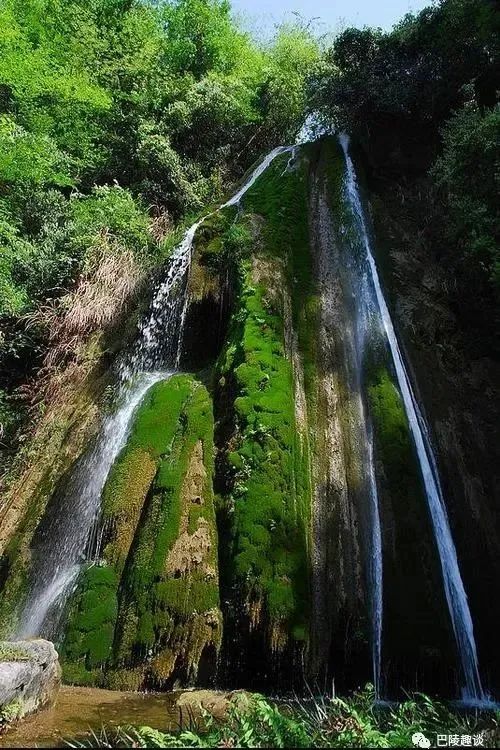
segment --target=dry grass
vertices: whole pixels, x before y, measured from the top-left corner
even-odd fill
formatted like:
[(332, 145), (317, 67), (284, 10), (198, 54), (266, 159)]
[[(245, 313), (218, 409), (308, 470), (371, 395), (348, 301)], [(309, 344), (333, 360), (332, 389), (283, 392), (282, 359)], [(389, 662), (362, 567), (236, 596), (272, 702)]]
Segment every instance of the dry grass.
[(155, 205), (152, 210), (154, 217), (151, 221), (150, 228), (150, 232), (154, 240), (160, 245), (165, 239), (168, 236), (173, 232), (174, 226), (171, 216), (168, 213), (164, 208)]
[(44, 363), (46, 367), (51, 368), (66, 360), (68, 354), (77, 353), (83, 341), (87, 340), (89, 335), (97, 331), (107, 331), (118, 323), (124, 310), (135, 297), (144, 275), (132, 252), (118, 246), (103, 232), (100, 239), (100, 245), (93, 250), (91, 262), (80, 278), (75, 289), (58, 299), (40, 308), (28, 317), (28, 325), (42, 325), (49, 332), (49, 348)]
[[(27, 328), (40, 328), (47, 332), (47, 353), (41, 368), (33, 379), (17, 391), (28, 406), (31, 418), (25, 428), (22, 446), (0, 480), (0, 492), (3, 496), (0, 506), (0, 521), (3, 525), (0, 535), (0, 548), (4, 534), (12, 524), (16, 524), (23, 512), (24, 503), (36, 489), (41, 467), (46, 465), (43, 457), (47, 454), (55, 464), (68, 453), (78, 455), (96, 419), (96, 394), (102, 392), (102, 380), (93, 376), (102, 360), (105, 336), (119, 325), (135, 300), (146, 274), (131, 252), (120, 247), (103, 232), (91, 254), (91, 258), (73, 290), (63, 296), (40, 307), (26, 318)], [(19, 499), (6, 521), (3, 517), (17, 495)], [(67, 431), (72, 425), (72, 436), (66, 446)]]

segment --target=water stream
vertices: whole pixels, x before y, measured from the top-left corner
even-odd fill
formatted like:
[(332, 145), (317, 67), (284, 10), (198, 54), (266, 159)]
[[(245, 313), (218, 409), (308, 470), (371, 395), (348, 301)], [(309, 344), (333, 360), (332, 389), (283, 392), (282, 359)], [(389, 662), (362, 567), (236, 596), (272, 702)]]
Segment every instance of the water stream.
[[(461, 575), (438, 474), (437, 465), (425, 419), (416, 399), (400, 349), (390, 314), (385, 300), (372, 250), (353, 163), (349, 151), (349, 137), (343, 133), (338, 137), (345, 156), (346, 167), (345, 190), (366, 255), (376, 300), (389, 346), (401, 395), (415, 447), (435, 536), (442, 572), (447, 603), (454, 633), (464, 682), (462, 697), (464, 701), (482, 703), (485, 699), (479, 672), (477, 652), (473, 629), (473, 624)], [(361, 295), (371, 294), (370, 289), (360, 289)]]
[(363, 384), (366, 359), (373, 341), (380, 339), (381, 329), (376, 302), (371, 292), (370, 273), (366, 259), (358, 247), (357, 236), (341, 225), (340, 229), (344, 237), (339, 266), (337, 271), (343, 290), (347, 316), (344, 326), (343, 336), (345, 344), (344, 355), (349, 394), (348, 406), (349, 418), (348, 438), (350, 459), (358, 487), (360, 520), (366, 553), (365, 573), (370, 617), (373, 681), (376, 698), (380, 695), (383, 589), (382, 538), (373, 444), (373, 431), (367, 408)]
[(17, 638), (37, 635), (52, 636), (57, 632), (61, 611), (61, 607), (54, 607), (55, 603), (63, 604), (75, 585), (82, 565), (88, 558), (93, 545), (89, 543), (95, 520), (99, 510), (101, 494), (109, 472), (116, 458), (126, 442), (133, 413), (147, 391), (154, 383), (169, 376), (166, 372), (139, 373), (130, 383), (123, 387), (121, 403), (116, 412), (105, 419), (94, 446), (77, 463), (62, 495), (58, 498), (57, 507), (43, 520), (33, 555), (33, 583), (16, 634)]
[[(98, 533), (101, 495), (111, 467), (127, 441), (135, 411), (146, 393), (153, 384), (170, 376), (178, 369), (182, 345), (182, 332), (187, 306), (186, 290), (194, 237), (198, 228), (208, 216), (204, 216), (192, 225), (172, 253), (165, 276), (154, 292), (149, 312), (139, 324), (138, 336), (130, 351), (125, 354), (118, 364), (118, 406), (115, 412), (105, 417), (98, 436), (92, 448), (78, 460), (64, 489), (53, 508), (44, 518), (37, 533), (31, 572), (32, 584), (14, 637), (23, 638), (37, 635), (56, 639), (66, 602), (77, 583), (79, 573), (83, 565), (94, 560), (99, 549)], [(278, 155), (291, 151), (293, 147), (278, 147), (269, 153), (250, 174), (239, 190), (217, 210), (236, 205)]]

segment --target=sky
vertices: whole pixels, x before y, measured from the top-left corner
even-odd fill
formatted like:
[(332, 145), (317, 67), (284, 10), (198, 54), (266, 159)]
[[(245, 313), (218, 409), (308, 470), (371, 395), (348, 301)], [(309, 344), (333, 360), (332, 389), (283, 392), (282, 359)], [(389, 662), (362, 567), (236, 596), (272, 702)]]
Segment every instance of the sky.
[(318, 30), (336, 32), (347, 26), (377, 26), (387, 30), (409, 11), (417, 12), (426, 6), (431, 4), (431, 0), (232, 0), (231, 4), (235, 12), (244, 16), (245, 26), (257, 33), (268, 33), (272, 31), (274, 24), (286, 18), (291, 19), (292, 10), (299, 12), (304, 19), (319, 18), (315, 25)]

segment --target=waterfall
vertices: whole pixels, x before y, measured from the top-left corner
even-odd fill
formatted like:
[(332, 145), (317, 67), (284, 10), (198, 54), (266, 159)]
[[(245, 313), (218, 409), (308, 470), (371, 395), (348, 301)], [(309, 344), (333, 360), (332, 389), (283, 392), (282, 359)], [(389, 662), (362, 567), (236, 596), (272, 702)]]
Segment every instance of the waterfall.
[[(355, 325), (352, 331), (345, 332), (349, 343), (349, 348), (353, 356), (351, 362), (346, 362), (352, 389), (350, 398), (349, 413), (351, 429), (349, 431), (349, 452), (357, 464), (356, 471), (366, 501), (361, 513), (365, 539), (369, 548), (366, 564), (366, 573), (371, 629), (372, 665), (374, 689), (376, 698), (380, 696), (381, 644), (382, 636), (382, 572), (382, 547), (381, 526), (374, 459), (372, 427), (366, 409), (362, 386), (364, 357), (371, 320), (368, 297), (362, 293), (355, 296), (354, 304)], [(362, 278), (360, 288), (365, 284)]]
[(374, 457), (372, 425), (366, 407), (366, 399), (363, 390), (364, 370), (369, 347), (374, 339), (380, 338), (381, 330), (378, 309), (371, 293), (370, 273), (366, 258), (359, 251), (356, 240), (345, 226), (341, 226), (343, 250), (336, 271), (340, 280), (346, 307), (343, 336), (344, 342), (344, 366), (349, 387), (348, 413), (349, 419), (347, 434), (349, 448), (348, 452), (358, 487), (356, 494), (359, 498), (359, 512), (364, 543), (367, 549), (365, 571), (371, 627), (371, 640), (373, 681), (376, 697), (380, 697), (380, 688), (383, 594), (382, 537)]
[(481, 702), (485, 700), (480, 678), (472, 620), (464, 587), (460, 572), (437, 469), (437, 465), (425, 419), (416, 399), (404, 362), (390, 315), (384, 296), (372, 250), (352, 160), (349, 153), (349, 137), (343, 133), (339, 138), (345, 156), (346, 168), (345, 190), (357, 229), (360, 233), (370, 272), (375, 298), (388, 342), (400, 391), (417, 455), (441, 565), (445, 593), (457, 647), (464, 683), (462, 697), (464, 701)]
[[(119, 405), (116, 411), (105, 418), (93, 447), (77, 462), (63, 491), (57, 499), (57, 504), (46, 513), (37, 531), (31, 571), (32, 585), (15, 634), (16, 638), (35, 636), (56, 637), (67, 600), (75, 587), (83, 565), (93, 561), (99, 548), (97, 534), (101, 495), (110, 470), (127, 440), (135, 412), (149, 388), (156, 382), (168, 378), (178, 369), (182, 344), (182, 332), (187, 306), (187, 283), (194, 237), (198, 228), (208, 216), (204, 216), (191, 226), (171, 255), (165, 277), (154, 291), (148, 314), (139, 324), (137, 338), (131, 349), (118, 363)], [(291, 151), (293, 147), (278, 147), (269, 153), (254, 169), (237, 192), (216, 210), (239, 204), (243, 196), (278, 155)]]
[(90, 557), (93, 545), (88, 543), (99, 508), (102, 490), (111, 467), (126, 442), (133, 413), (145, 394), (152, 384), (168, 376), (167, 372), (152, 372), (139, 374), (127, 387), (122, 394), (123, 402), (114, 414), (106, 418), (93, 448), (83, 456), (74, 469), (62, 496), (58, 500), (57, 507), (42, 521), (40, 538), (34, 551), (33, 570), (33, 583), (16, 633), (16, 637), (28, 637), (37, 635), (52, 636), (56, 634), (64, 603), (76, 584), (81, 567)]

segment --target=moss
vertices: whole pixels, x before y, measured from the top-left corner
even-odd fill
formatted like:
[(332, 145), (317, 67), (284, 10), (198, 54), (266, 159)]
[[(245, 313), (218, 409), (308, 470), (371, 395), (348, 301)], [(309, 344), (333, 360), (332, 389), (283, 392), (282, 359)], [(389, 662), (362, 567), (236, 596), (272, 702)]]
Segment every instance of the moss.
[(412, 448), (406, 416), (400, 395), (393, 383), (386, 369), (382, 369), (377, 373), (376, 382), (371, 385), (368, 390), (371, 414), (375, 423), (377, 436), (384, 465), (393, 482), (399, 487), (403, 487), (408, 473), (408, 467), (412, 465)]
[(416, 529), (417, 517), (422, 514), (426, 515), (427, 502), (416, 455), (415, 449), (401, 395), (394, 383), (393, 376), (386, 365), (372, 366), (366, 372), (369, 410), (373, 423), (376, 451), (384, 491), (389, 495), (395, 516), (403, 514), (408, 525), (415, 524), (414, 533)]
[[(200, 648), (197, 640), (189, 641), (195, 629), (191, 621), (196, 613), (205, 613), (218, 607), (217, 552), (212, 483), (213, 463), (213, 419), (210, 399), (205, 388), (188, 375), (180, 375), (156, 384), (149, 390), (138, 411), (127, 443), (114, 465), (103, 492), (102, 514), (107, 536), (103, 554), (107, 564), (87, 568), (70, 603), (67, 626), (61, 652), (67, 678), (80, 684), (104, 684), (108, 686), (132, 682), (137, 686), (147, 680), (146, 650), (152, 649), (156, 654), (169, 647), (182, 651), (192, 662), (192, 673), (196, 671)], [(184, 622), (189, 622), (183, 640), (180, 635)], [(217, 643), (220, 636), (218, 632), (212, 635)], [(185, 556), (193, 558), (186, 565)]]
[(223, 285), (222, 280), (230, 270), (232, 264), (248, 238), (245, 228), (242, 224), (235, 225), (236, 209), (231, 207), (207, 216), (198, 229), (193, 240), (193, 256), (190, 270), (189, 287), (189, 294), (190, 302), (200, 302), (205, 298), (210, 296), (219, 299)]
[[(133, 668), (144, 661), (145, 652), (150, 650), (157, 655), (170, 648), (174, 653), (185, 652), (188, 663), (188, 680), (196, 673), (199, 648), (193, 640), (193, 617), (202, 620), (207, 612), (218, 608), (217, 547), (212, 483), (213, 467), (213, 419), (211, 403), (206, 388), (189, 376), (179, 375), (158, 386), (138, 417), (131, 442), (136, 448), (151, 440), (151, 433), (145, 428), (148, 409), (158, 415), (158, 409), (163, 408), (164, 430), (156, 475), (149, 489), (122, 580), (118, 624), (115, 637), (112, 663), (115, 668)], [(218, 649), (220, 634), (219, 624), (210, 635)], [(115, 493), (122, 487), (124, 505), (128, 497), (125, 486), (115, 484)], [(161, 446), (155, 439), (155, 451)]]
[[(217, 481), (221, 526), (229, 536), (221, 557), (226, 595), (232, 604), (227, 616), (239, 618), (238, 612), (244, 611), (249, 632), (259, 630), (270, 651), (285, 651), (288, 645), (306, 642), (309, 626), (309, 565), (308, 554), (311, 496), (310, 458), (307, 424), (298, 424), (295, 399), (299, 371), (303, 372), (306, 391), (313, 394), (316, 377), (314, 329), (316, 325), (317, 304), (308, 234), (307, 162), (302, 160), (293, 171), (284, 171), (288, 156), (275, 160), (245, 196), (234, 230), (241, 226), (247, 237), (240, 252), (234, 252), (232, 259), (235, 267), (233, 290), (234, 304), (226, 340), (216, 364), (216, 402), (218, 406), (218, 438), (221, 448)], [(236, 638), (242, 635), (241, 622), (234, 625)], [(293, 360), (292, 346), (298, 350), (297, 361)]]
[(285, 353), (283, 319), (265, 287), (253, 282), (251, 264), (245, 261), (241, 266), (241, 289), (238, 309), (234, 312), (228, 343), (219, 363), (219, 377), (234, 377), (234, 408), (237, 431), (233, 447), (228, 456), (228, 464), (232, 473), (231, 493), (226, 502), (233, 508), (231, 576), (251, 610), (260, 599), (271, 621), (285, 621), (288, 635), (293, 638), (295, 633), (305, 631), (308, 618), (308, 582), (307, 537), (309, 499), (303, 489), (309, 484), (300, 474), (304, 469), (295, 418), (293, 368)]
[(106, 664), (110, 656), (117, 613), (117, 592), (119, 580), (115, 570), (107, 566), (88, 566), (80, 577), (77, 589), (70, 601), (64, 638), (60, 650), (60, 657), (64, 667), (65, 680), (85, 685), (98, 684), (101, 670)]
[(3, 642), (0, 642), (0, 662), (9, 662), (30, 661), (30, 652), (24, 647), (22, 643), (18, 643), (7, 641)]
[(286, 278), (291, 297), (293, 321), (302, 358), (306, 393), (310, 399), (314, 399), (316, 376), (316, 337), (318, 310), (318, 300), (313, 271), (313, 262), (309, 239), (308, 211), (309, 191), (309, 149), (305, 147), (299, 162), (290, 170), (286, 170), (288, 155), (276, 159), (248, 192), (244, 200), (246, 210), (254, 212), (265, 219), (263, 230), (263, 252), (285, 261)]
[(104, 676), (101, 669), (88, 670), (83, 662), (68, 662), (64, 661), (62, 664), (62, 680), (65, 685), (77, 685), (87, 687), (102, 687), (104, 683)]
[(0, 725), (3, 723), (9, 723), (13, 722), (22, 717), (24, 712), (24, 707), (23, 702), (19, 697), (7, 704), (4, 704), (0, 709)]
[(109, 689), (119, 691), (137, 691), (141, 689), (144, 677), (144, 670), (140, 667), (133, 669), (112, 669), (107, 672), (105, 678), (105, 686)]
[(128, 441), (112, 468), (103, 492), (102, 505), (102, 514), (103, 522), (110, 530), (104, 552), (104, 557), (116, 567), (117, 571), (121, 574), (127, 558), (146, 498), (160, 465), (160, 458), (169, 452), (184, 402), (189, 392), (189, 383), (174, 377), (171, 381), (158, 383), (149, 390), (139, 409)]

